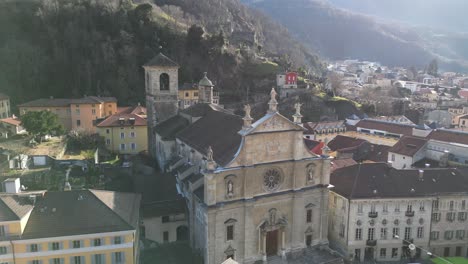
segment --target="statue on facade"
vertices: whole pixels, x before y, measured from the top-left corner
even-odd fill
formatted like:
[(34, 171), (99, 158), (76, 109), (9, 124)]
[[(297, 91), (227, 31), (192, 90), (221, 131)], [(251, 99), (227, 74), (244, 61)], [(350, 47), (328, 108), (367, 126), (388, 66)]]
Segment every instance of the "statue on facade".
[(213, 151), (211, 147), (212, 146), (209, 146), (207, 152), (207, 160), (209, 161), (213, 161)]

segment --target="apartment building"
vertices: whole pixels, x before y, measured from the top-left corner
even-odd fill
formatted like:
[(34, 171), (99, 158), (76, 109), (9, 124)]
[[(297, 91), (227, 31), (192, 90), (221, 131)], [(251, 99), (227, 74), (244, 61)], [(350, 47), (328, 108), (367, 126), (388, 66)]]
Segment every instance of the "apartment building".
[[(467, 182), (467, 171), (462, 169), (450, 169), (398, 170), (384, 163), (374, 163), (372, 164), (359, 164), (335, 170), (331, 176), (330, 183), (335, 186), (331, 191), (329, 201), (329, 239), (331, 247), (340, 252), (351, 261), (399, 261), (403, 259), (412, 260), (429, 257), (420, 248), (445, 256), (463, 255), (467, 253), (466, 242), (462, 241), (465, 236), (466, 225), (462, 225), (466, 218), (466, 208), (463, 201), (468, 199)], [(410, 250), (409, 244), (415, 244), (416, 250)]]
[(23, 193), (0, 193), (0, 262), (7, 264), (83, 264), (90, 263), (97, 264), (138, 263), (138, 247), (139, 231), (138, 233), (140, 195), (96, 190), (79, 190), (75, 191)]
[(38, 99), (18, 105), (20, 113), (20, 116), (30, 111), (44, 111), (42, 110), (50, 111), (58, 115), (60, 122), (67, 131), (74, 130), (78, 130), (94, 132), (95, 130), (95, 123), (97, 119), (104, 118), (113, 114), (117, 113), (117, 102), (116, 98), (112, 97), (87, 96), (77, 99), (70, 99), (58, 98)]
[(135, 107), (130, 107), (108, 117), (96, 125), (96, 132), (104, 138), (106, 148), (116, 153), (123, 154), (136, 154), (142, 151), (148, 150), (147, 122), (146, 117), (146, 108), (139, 105)]
[(11, 113), (10, 106), (10, 99), (7, 95), (0, 93), (0, 118), (5, 118), (10, 117)]

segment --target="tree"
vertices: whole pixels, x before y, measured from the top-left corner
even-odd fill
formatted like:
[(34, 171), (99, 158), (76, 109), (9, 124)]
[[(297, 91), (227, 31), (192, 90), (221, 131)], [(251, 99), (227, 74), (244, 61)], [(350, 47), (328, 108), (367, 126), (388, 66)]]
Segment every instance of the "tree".
[(32, 111), (28, 112), (21, 117), (22, 122), (22, 126), (31, 134), (35, 137), (39, 137), (39, 141), (42, 142), (42, 137), (49, 135), (61, 135), (64, 131), (63, 126), (59, 123), (58, 115), (51, 112), (43, 110), (44, 111)]
[(438, 76), (438, 63), (436, 59), (433, 59), (429, 64), (427, 67), (427, 73), (433, 76)]
[(200, 26), (195, 24), (188, 29), (187, 36), (187, 49), (193, 51), (197, 51), (202, 46), (202, 42), (204, 33), (204, 29)]

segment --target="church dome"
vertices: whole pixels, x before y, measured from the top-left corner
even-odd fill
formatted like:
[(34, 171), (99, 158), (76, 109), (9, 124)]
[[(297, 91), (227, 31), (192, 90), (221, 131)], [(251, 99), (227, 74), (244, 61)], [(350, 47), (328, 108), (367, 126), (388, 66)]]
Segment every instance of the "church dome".
[(214, 86), (212, 82), (207, 78), (207, 72), (204, 72), (204, 75), (203, 80), (202, 78), (199, 82), (199, 86), (205, 86), (212, 87)]

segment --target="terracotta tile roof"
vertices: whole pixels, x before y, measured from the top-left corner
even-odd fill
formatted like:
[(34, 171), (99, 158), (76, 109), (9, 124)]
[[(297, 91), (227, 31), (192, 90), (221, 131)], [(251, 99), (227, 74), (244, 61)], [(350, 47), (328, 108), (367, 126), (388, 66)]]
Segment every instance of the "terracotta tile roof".
[(365, 160), (376, 162), (387, 162), (388, 160), (388, 152), (391, 147), (386, 145), (372, 144), (370, 144), (369, 152), (367, 154), (365, 158)]
[(327, 145), (332, 151), (340, 151), (348, 149), (356, 148), (360, 146), (365, 142), (367, 142), (367, 141), (363, 139), (350, 137), (341, 135), (337, 135), (334, 139), (330, 141)]
[(161, 53), (155, 56), (155, 57), (145, 64), (143, 65), (149, 67), (154, 66), (173, 67), (179, 67), (179, 65), (177, 63), (170, 59), (168, 57)]
[(458, 95), (462, 98), (468, 99), (468, 89), (465, 89), (458, 91)]
[(428, 136), (429, 139), (434, 140), (464, 144), (468, 145), (468, 132), (456, 131), (452, 130), (440, 129), (436, 129), (431, 132)]
[(223, 166), (232, 160), (240, 145), (241, 141), (241, 137), (238, 133), (242, 128), (243, 122), (242, 117), (213, 109), (201, 118), (175, 136), (191, 147), (197, 150), (198, 152), (206, 154), (208, 147), (211, 146), (213, 150), (214, 159), (219, 165)]
[(145, 118), (147, 114), (147, 108), (140, 105), (138, 105), (133, 107), (132, 106), (124, 107), (118, 107), (117, 112), (117, 114), (133, 114), (138, 115), (144, 118)]
[(413, 125), (395, 123), (382, 121), (378, 120), (373, 120), (366, 119), (359, 121), (356, 125), (357, 128), (360, 128), (378, 130), (385, 131), (390, 133), (404, 135), (412, 135), (413, 128), (417, 127)]
[(354, 159), (350, 158), (341, 158), (343, 159), (338, 158), (331, 161), (331, 170), (332, 172), (338, 169), (345, 167), (351, 166), (357, 164), (357, 163)]
[(134, 114), (121, 114), (117, 113), (112, 115), (108, 117), (98, 124), (97, 123), (97, 127), (119, 127), (138, 126), (147, 126), (147, 120), (138, 115)]
[(5, 119), (0, 119), (0, 122), (6, 123), (11, 125), (18, 126), (21, 124), (21, 120), (20, 120), (17, 118), (3, 118)]
[(423, 138), (408, 136), (404, 136), (392, 147), (387, 151), (390, 152), (398, 154), (412, 157), (414, 155), (421, 149), (424, 147), (428, 140)]
[(390, 167), (384, 163), (364, 163), (338, 169), (333, 172), (330, 177), (330, 183), (335, 186), (333, 191), (349, 199), (370, 198), (374, 198), (417, 197), (438, 195), (444, 193), (467, 193), (468, 187), (468, 175), (464, 169), (449, 168), (437, 169), (423, 169), (423, 180), (419, 179), (420, 171), (408, 169), (404, 170), (398, 170)]

